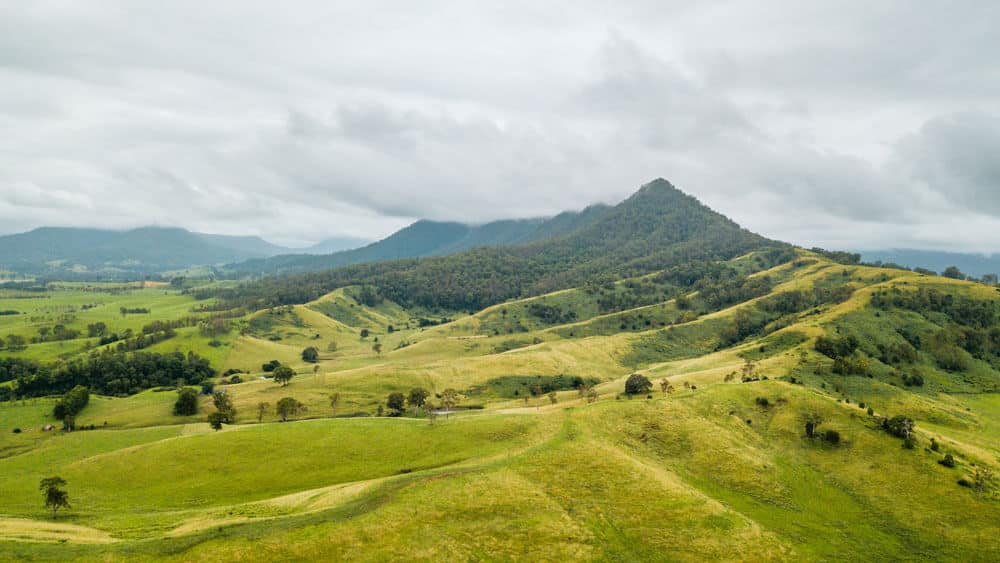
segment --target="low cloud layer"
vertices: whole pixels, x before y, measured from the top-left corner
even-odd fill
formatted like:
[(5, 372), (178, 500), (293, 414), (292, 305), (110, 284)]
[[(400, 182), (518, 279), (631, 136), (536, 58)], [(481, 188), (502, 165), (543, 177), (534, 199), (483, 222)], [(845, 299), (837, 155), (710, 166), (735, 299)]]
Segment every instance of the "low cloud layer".
[(877, 3), (700, 2), (696, 3), (637, 2), (612, 8), (599, 2), (410, 3), (250, 2), (38, 2), (0, 6), (0, 219), (5, 233), (46, 225), (129, 227), (150, 224), (175, 225), (208, 232), (260, 235), (279, 242), (301, 244), (340, 234), (378, 238), (417, 218), (470, 221), (543, 215), (600, 202), (615, 203), (652, 178), (662, 176), (754, 231), (801, 244), (846, 248), (917, 247), (993, 252), (1000, 221), (1000, 75), (994, 56), (1000, 45), (992, 24), (1000, 18), (996, 3)]

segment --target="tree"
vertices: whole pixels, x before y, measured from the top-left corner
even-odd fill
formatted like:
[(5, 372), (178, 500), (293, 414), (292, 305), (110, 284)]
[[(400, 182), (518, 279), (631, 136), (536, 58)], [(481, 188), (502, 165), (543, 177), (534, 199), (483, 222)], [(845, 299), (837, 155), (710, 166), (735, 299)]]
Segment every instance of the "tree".
[(318, 362), (319, 358), (319, 351), (315, 346), (311, 346), (304, 349), (301, 354), (302, 360), (309, 363), (314, 363)]
[(281, 366), (274, 370), (272, 377), (275, 382), (280, 384), (286, 387), (295, 374), (294, 370), (286, 366)]
[(262, 422), (263, 417), (269, 409), (270, 405), (266, 402), (260, 402), (257, 404), (258, 418), (258, 422)]
[(277, 402), (276, 409), (277, 414), (281, 417), (281, 421), (286, 422), (289, 416), (293, 416), (306, 409), (305, 405), (291, 397), (284, 397)]
[(442, 404), (445, 408), (447, 418), (447, 413), (458, 403), (458, 392), (452, 388), (448, 388), (443, 391), (441, 396)]
[(887, 431), (895, 436), (906, 439), (910, 438), (910, 435), (914, 428), (914, 421), (910, 418), (902, 415), (898, 415), (884, 421), (883, 425)]
[(547, 394), (547, 396), (550, 400), (550, 404), (557, 404), (558, 399), (557, 398), (557, 393), (554, 391), (552, 391)]
[(337, 343), (334, 341), (330, 341), (327, 346), (327, 351), (332, 353), (337, 351), (338, 347)]
[(23, 350), (27, 347), (25, 338), (22, 336), (14, 334), (10, 334), (7, 338), (7, 343), (6, 347), (8, 351), (14, 352)]
[(990, 468), (983, 466), (975, 466), (973, 472), (973, 487), (980, 499), (981, 499), (985, 491), (988, 489), (994, 478), (992, 470)]
[(369, 329), (365, 328), (360, 331), (360, 337), (363, 339), (367, 338), (370, 334), (370, 333)]
[(414, 388), (410, 390), (407, 398), (407, 402), (414, 410), (414, 416), (417, 416), (420, 407), (424, 405), (429, 396), (429, 392), (422, 388)]
[(272, 360), (268, 362), (263, 364), (262, 365), (262, 371), (267, 372), (272, 372), (282, 365), (279, 360)]
[(401, 413), (405, 406), (405, 398), (402, 392), (393, 392), (388, 395), (386, 405), (390, 409), (397, 415)]
[(89, 403), (89, 390), (85, 387), (81, 385), (77, 385), (65, 394), (55, 406), (53, 410), (54, 417), (58, 419), (64, 419), (68, 416), (76, 416)]
[(598, 393), (595, 389), (591, 388), (587, 391), (587, 395), (586, 395), (588, 403), (592, 403), (596, 401), (599, 397)]
[(70, 508), (68, 493), (62, 487), (66, 486), (67, 482), (59, 476), (45, 478), (40, 481), (39, 491), (42, 491), (45, 500), (43, 505), (47, 508), (51, 508), (54, 521), (57, 516), (57, 510), (61, 508)]
[(382, 351), (382, 344), (379, 342), (375, 342), (372, 347), (372, 349), (376, 354), (380, 356)]
[(173, 414), (177, 416), (188, 416), (197, 414), (198, 406), (198, 392), (195, 388), (185, 387), (178, 392), (178, 397), (173, 408)]
[(670, 387), (670, 382), (665, 378), (663, 378), (659, 383), (661, 390), (662, 394), (665, 395)]
[(332, 413), (335, 414), (339, 405), (340, 399), (340, 393), (336, 392), (329, 396), (329, 400)]
[(625, 393), (630, 396), (633, 395), (639, 395), (648, 393), (652, 387), (652, 383), (643, 375), (636, 373), (631, 375), (630, 375), (625, 384)]
[(225, 421), (226, 417), (222, 412), (216, 411), (217, 412), (210, 413), (207, 420), (211, 427), (216, 431), (221, 430), (222, 426)]
[(819, 426), (823, 422), (823, 418), (819, 413), (812, 411), (803, 414), (801, 417), (805, 427), (806, 436), (810, 439), (814, 437)]
[(962, 273), (958, 267), (954, 266), (949, 266), (942, 272), (942, 276), (953, 279), (964, 280), (966, 276)]
[(227, 424), (231, 424), (235, 421), (236, 411), (228, 394), (224, 389), (213, 393), (212, 397), (215, 408), (220, 417), (222, 422)]

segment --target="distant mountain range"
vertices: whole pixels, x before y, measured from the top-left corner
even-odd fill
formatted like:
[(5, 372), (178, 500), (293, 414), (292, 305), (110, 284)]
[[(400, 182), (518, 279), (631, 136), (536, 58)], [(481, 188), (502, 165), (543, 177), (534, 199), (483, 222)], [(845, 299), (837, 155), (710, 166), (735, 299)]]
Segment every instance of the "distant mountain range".
[(556, 238), (567, 234), (607, 213), (611, 208), (604, 205), (595, 205), (578, 212), (565, 212), (550, 218), (538, 218), (515, 220), (502, 220), (479, 225), (470, 225), (454, 222), (417, 221), (382, 240), (360, 248), (324, 255), (310, 255), (305, 253), (282, 255), (250, 260), (225, 268), (231, 275), (239, 276), (318, 271), (356, 264), (411, 258), (449, 255), (476, 248), (518, 245)]
[[(533, 248), (544, 242), (545, 256), (561, 254), (566, 258), (566, 267), (581, 269), (581, 256), (600, 251), (602, 261), (618, 260), (638, 246), (644, 249), (633, 259), (650, 261), (650, 255), (666, 250), (650, 243), (655, 240), (677, 244), (689, 236), (692, 225), (682, 214), (701, 216), (707, 231), (684, 245), (684, 252), (704, 254), (705, 248), (696, 248), (696, 241), (705, 236), (740, 232), (740, 228), (659, 179), (647, 185), (630, 199), (617, 206), (596, 205), (550, 217), (496, 221), (480, 225), (420, 220), (377, 242), (351, 237), (330, 238), (308, 248), (296, 249), (275, 245), (257, 236), (235, 236), (199, 233), (177, 228), (147, 227), (123, 231), (82, 228), (39, 228), (28, 232), (0, 237), (0, 271), (56, 279), (131, 279), (201, 266), (212, 266), (218, 274), (232, 278), (324, 271), (347, 266), (406, 259), (449, 256), (481, 248)], [(977, 277), (1000, 272), (1000, 255), (993, 256), (908, 249), (862, 251), (862, 261), (890, 263), (939, 271), (955, 265), (966, 274)]]
[(965, 274), (980, 278), (985, 275), (992, 274), (1000, 274), (1000, 254), (989, 255), (909, 249), (892, 249), (888, 250), (865, 251), (861, 252), (862, 260), (868, 263), (876, 262), (891, 263), (911, 268), (923, 268), (939, 273), (951, 266), (956, 266)]
[(43, 277), (127, 279), (198, 266), (212, 266), (292, 252), (323, 253), (339, 251), (368, 243), (364, 239), (341, 238), (329, 239), (309, 248), (297, 250), (275, 245), (255, 236), (235, 236), (197, 233), (178, 228), (146, 227), (123, 231), (82, 228), (65, 228), (43, 227), (24, 233), (0, 236), (0, 271)]

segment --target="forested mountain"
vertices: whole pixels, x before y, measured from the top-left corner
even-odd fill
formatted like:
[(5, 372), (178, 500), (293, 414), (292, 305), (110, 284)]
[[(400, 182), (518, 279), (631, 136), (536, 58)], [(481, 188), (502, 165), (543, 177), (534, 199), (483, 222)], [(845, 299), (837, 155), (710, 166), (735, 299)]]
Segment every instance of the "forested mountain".
[(63, 228), (43, 227), (28, 232), (0, 237), (0, 270), (32, 275), (71, 277), (75, 276), (128, 277), (202, 265), (214, 265), (288, 251), (257, 237), (200, 234), (177, 228), (147, 227), (124, 231), (78, 228)]
[[(368, 239), (353, 237), (332, 237), (323, 240), (307, 248), (291, 251), (303, 254), (314, 254), (318, 255), (329, 254), (359, 248), (370, 244), (372, 241)], [(288, 253), (289, 249), (283, 249), (282, 253)]]
[(580, 212), (564, 212), (554, 217), (496, 221), (480, 225), (469, 225), (457, 222), (417, 221), (384, 239), (360, 248), (315, 257), (316, 252), (305, 252), (251, 260), (225, 268), (234, 277), (288, 273), (320, 271), (349, 265), (430, 256), (444, 256), (476, 248), (524, 244), (565, 235), (599, 217), (610, 208), (603, 205), (594, 205)]
[(977, 277), (993, 274), (1000, 274), (1000, 255), (988, 255), (909, 249), (892, 249), (889, 250), (862, 251), (862, 259), (866, 262), (879, 262), (889, 264), (896, 264), (910, 268), (922, 268), (937, 272), (942, 272), (953, 265), (966, 274)]
[[(575, 218), (557, 217), (550, 221), (560, 221), (559, 236), (524, 245), (478, 248), (449, 256), (355, 265), (321, 272), (269, 278), (237, 288), (203, 292), (201, 297), (218, 296), (227, 299), (230, 306), (241, 305), (253, 308), (308, 301), (340, 286), (371, 283), (382, 295), (400, 304), (457, 309), (478, 309), (514, 297), (537, 294), (577, 285), (602, 276), (615, 277), (637, 275), (692, 261), (727, 259), (755, 249), (788, 246), (749, 232), (663, 180), (658, 178), (615, 207), (590, 209)], [(460, 224), (417, 224), (412, 229), (426, 229), (427, 236), (407, 239), (425, 241), (429, 251), (437, 235), (443, 232), (456, 236), (463, 231)]]

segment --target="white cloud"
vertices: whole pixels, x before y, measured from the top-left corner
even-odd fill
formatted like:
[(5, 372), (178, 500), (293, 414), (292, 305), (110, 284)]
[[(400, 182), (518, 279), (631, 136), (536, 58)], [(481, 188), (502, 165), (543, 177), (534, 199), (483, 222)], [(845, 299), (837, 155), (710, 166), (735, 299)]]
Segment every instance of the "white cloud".
[(1000, 43), (991, 26), (999, 14), (995, 3), (929, 3), (914, 11), (911, 3), (643, 2), (614, 6), (602, 2), (433, 4), (293, 2), (280, 8), (269, 2), (101, 2), (41, 1), (0, 6), (0, 217), (7, 232), (46, 224), (126, 227), (153, 223), (299, 242), (339, 235), (378, 237), (420, 217), (469, 221), (544, 214), (623, 198), (647, 180), (661, 175), (759, 233), (804, 244), (862, 248), (917, 245), (991, 252), (1000, 216), (998, 174), (1000, 71), (992, 58)]

